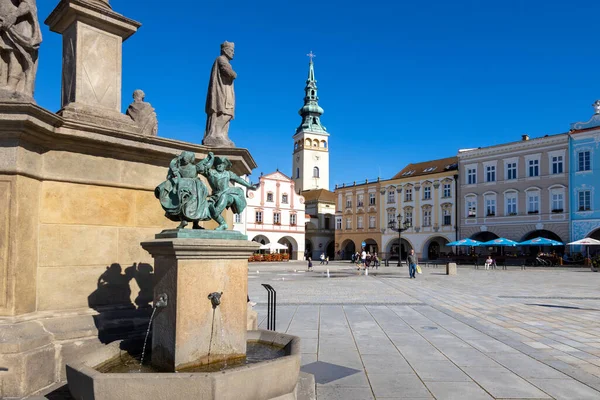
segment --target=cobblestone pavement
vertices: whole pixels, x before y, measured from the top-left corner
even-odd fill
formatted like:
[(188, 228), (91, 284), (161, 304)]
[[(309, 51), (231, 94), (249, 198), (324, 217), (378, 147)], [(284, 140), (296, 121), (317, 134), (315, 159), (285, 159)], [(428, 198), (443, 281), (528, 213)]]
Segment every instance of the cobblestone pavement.
[(406, 267), (381, 267), (365, 276), (349, 263), (333, 262), (326, 266), (315, 265), (315, 272), (305, 272), (305, 263), (292, 262), (276, 264), (249, 264), (249, 294), (258, 312), (262, 328), (266, 323), (266, 292), (259, 284), (268, 282), (278, 291), (277, 330), (291, 333), (302, 337), (303, 370), (315, 374), (318, 400), (341, 399), (469, 399), (600, 399), (600, 275), (585, 269), (532, 269), (486, 270), (460, 267), (457, 276), (445, 276), (443, 268), (425, 268), (416, 280), (409, 279)]

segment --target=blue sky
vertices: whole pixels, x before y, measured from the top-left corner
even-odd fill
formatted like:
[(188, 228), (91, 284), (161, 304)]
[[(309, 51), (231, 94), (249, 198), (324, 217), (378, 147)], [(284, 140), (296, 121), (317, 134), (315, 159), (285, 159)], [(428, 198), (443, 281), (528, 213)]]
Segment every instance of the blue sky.
[[(279, 170), (291, 174), (293, 134), (300, 121), (297, 111), (302, 106), (309, 51), (316, 53), (315, 68), (321, 105), (325, 110), (322, 120), (330, 134), (331, 185), (379, 177), (389, 178), (409, 163), (451, 156), (460, 148), (485, 146), (519, 139), (524, 132), (533, 137), (568, 131), (571, 122), (589, 119), (593, 112), (591, 105), (600, 95), (600, 83), (597, 73), (599, 62), (597, 23), (600, 5), (590, 1), (437, 1), (373, 1), (365, 2), (323, 0), (319, 2), (255, 1), (200, 2), (196, 0), (169, 2), (154, 0), (110, 0), (114, 10), (144, 25), (123, 46), (123, 108), (128, 107), (133, 89), (142, 88), (159, 115), (159, 136), (197, 143), (201, 143), (205, 121), (204, 105), (210, 69), (223, 40), (236, 42), (236, 55), (232, 64), (238, 75), (236, 82), (236, 119), (231, 123), (230, 136), (237, 146), (248, 148), (259, 165), (251, 177)], [(39, 105), (56, 112), (60, 106), (61, 36), (48, 30), (45, 25), (35, 97)], [(39, 20), (44, 21), (59, 0), (38, 0)]]

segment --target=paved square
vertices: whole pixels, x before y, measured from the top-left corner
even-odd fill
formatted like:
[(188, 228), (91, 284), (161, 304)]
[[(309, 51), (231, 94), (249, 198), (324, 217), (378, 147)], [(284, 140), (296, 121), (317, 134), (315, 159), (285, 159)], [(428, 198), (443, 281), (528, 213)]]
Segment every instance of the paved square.
[(425, 268), (416, 280), (409, 280), (406, 267), (381, 267), (366, 274), (357, 270), (348, 262), (332, 262), (327, 266), (315, 265), (315, 272), (305, 272), (305, 263), (292, 262), (271, 264), (259, 263), (249, 265), (249, 294), (259, 314), (260, 328), (266, 328), (266, 292), (259, 284), (269, 282), (277, 291), (277, 330), (302, 337), (303, 370), (315, 374), (318, 400), (347, 399), (574, 399), (600, 399), (600, 275), (585, 269), (476, 270), (468, 267), (459, 268), (457, 276), (445, 276), (443, 268)]

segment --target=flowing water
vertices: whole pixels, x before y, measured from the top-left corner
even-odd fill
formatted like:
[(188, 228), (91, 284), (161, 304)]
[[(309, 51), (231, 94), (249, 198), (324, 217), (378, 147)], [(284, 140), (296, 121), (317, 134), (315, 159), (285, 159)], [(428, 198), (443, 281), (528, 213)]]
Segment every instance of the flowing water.
[[(252, 341), (248, 341), (246, 357), (204, 365), (180, 371), (181, 372), (217, 372), (242, 366), (270, 360), (286, 356), (287, 352), (284, 348), (263, 342)], [(121, 355), (100, 365), (95, 368), (98, 372), (107, 373), (149, 373), (166, 372), (157, 370), (148, 365), (140, 365), (140, 357), (131, 355), (124, 351)]]
[(140, 368), (139, 372), (143, 372), (141, 370), (144, 360), (145, 352), (147, 344), (147, 342), (150, 332), (153, 319), (156, 311), (158, 307), (154, 306), (153, 311), (150, 318), (148, 328), (145, 337), (140, 360)]

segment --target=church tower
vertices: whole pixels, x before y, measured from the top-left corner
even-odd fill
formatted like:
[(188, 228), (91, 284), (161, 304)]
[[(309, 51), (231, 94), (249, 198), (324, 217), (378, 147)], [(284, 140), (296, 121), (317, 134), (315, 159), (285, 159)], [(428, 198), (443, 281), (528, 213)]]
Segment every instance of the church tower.
[(308, 190), (319, 189), (329, 190), (329, 135), (319, 119), (324, 111), (318, 104), (317, 88), (314, 71), (313, 52), (307, 55), (310, 57), (308, 78), (306, 82), (304, 102), (304, 106), (298, 111), (303, 120), (293, 136), (294, 144), (292, 177), (297, 193)]

